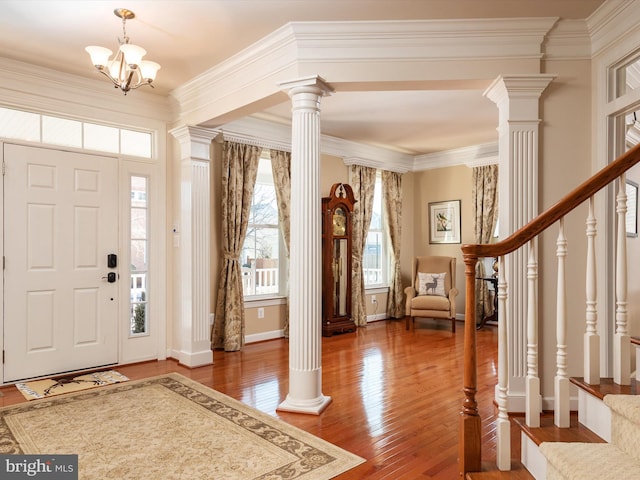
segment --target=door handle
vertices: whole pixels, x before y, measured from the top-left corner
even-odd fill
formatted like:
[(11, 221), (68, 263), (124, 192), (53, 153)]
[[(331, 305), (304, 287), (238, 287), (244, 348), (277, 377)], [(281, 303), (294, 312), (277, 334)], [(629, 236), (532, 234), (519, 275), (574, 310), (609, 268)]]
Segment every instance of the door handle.
[(110, 272), (107, 274), (108, 275), (101, 278), (103, 279), (107, 279), (107, 282), (110, 283), (115, 283), (117, 278), (116, 277), (116, 273), (114, 272)]

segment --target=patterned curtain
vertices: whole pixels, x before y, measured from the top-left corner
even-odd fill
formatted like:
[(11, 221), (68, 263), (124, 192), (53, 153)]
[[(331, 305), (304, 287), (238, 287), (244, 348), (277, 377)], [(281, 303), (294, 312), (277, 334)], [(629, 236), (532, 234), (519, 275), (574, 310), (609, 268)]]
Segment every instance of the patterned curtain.
[(222, 259), (215, 313), (215, 319), (211, 334), (212, 349), (223, 349), (227, 351), (238, 351), (243, 347), (245, 323), (241, 271), (239, 259), (248, 227), (248, 221), (259, 161), (262, 149), (258, 147), (230, 142), (225, 142), (223, 147), (222, 170), (222, 228), (221, 233)]
[(376, 169), (352, 164), (350, 171), (351, 184), (356, 201), (353, 214), (352, 259), (352, 317), (356, 326), (366, 326), (367, 322), (364, 280), (362, 262), (363, 254), (372, 215), (374, 190), (375, 189)]
[(382, 197), (384, 204), (385, 217), (390, 241), (391, 251), (391, 258), (389, 274), (389, 294), (387, 300), (387, 313), (390, 318), (404, 318), (405, 314), (404, 297), (402, 285), (400, 262), (401, 228), (402, 190), (402, 174), (395, 172), (381, 171), (382, 189)]
[[(280, 228), (281, 228), (287, 250), (286, 254), (288, 259), (290, 247), (290, 212), (291, 190), (291, 153), (282, 151), (270, 150), (272, 169), (278, 205), (278, 212)], [(288, 274), (287, 277), (287, 303), (284, 315), (284, 336), (289, 338), (289, 310), (288, 281)]]
[[(474, 237), (475, 243), (486, 244), (491, 242), (498, 217), (498, 165), (488, 165), (473, 168), (473, 186), (472, 190), (474, 222)], [(476, 319), (493, 313), (493, 304), (489, 292), (487, 282), (481, 281), (476, 283)], [(476, 266), (476, 277), (486, 277), (483, 261), (479, 261)]]

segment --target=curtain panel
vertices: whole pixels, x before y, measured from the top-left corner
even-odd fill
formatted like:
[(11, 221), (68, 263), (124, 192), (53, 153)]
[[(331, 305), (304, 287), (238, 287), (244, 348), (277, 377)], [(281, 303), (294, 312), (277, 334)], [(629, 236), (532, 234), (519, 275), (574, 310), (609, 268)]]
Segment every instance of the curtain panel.
[(226, 141), (223, 146), (222, 165), (221, 246), (221, 266), (215, 312), (215, 319), (211, 334), (212, 349), (223, 349), (227, 351), (238, 351), (243, 347), (245, 324), (243, 292), (240, 263), (240, 256), (246, 234), (259, 160), (263, 148)]
[(401, 231), (402, 189), (402, 174), (395, 172), (381, 171), (382, 189), (382, 195), (390, 247), (389, 284), (389, 292), (387, 300), (387, 315), (391, 318), (404, 318), (405, 314), (404, 297), (401, 274), (400, 261)]
[(372, 216), (373, 202), (376, 174), (376, 169), (353, 164), (350, 168), (350, 180), (356, 202), (354, 208), (352, 226), (353, 230), (352, 241), (352, 317), (356, 326), (366, 326), (367, 322), (364, 279), (362, 262), (364, 249)]
[[(491, 242), (498, 217), (498, 165), (487, 165), (486, 166), (474, 167), (472, 172), (473, 180), (472, 190), (474, 223), (474, 242), (480, 244), (487, 244)], [(476, 318), (482, 318), (493, 313), (493, 305), (487, 283), (479, 280), (476, 284)], [(476, 265), (476, 277), (486, 277), (483, 259), (479, 259)]]
[[(289, 258), (290, 244), (290, 213), (291, 191), (291, 153), (283, 151), (270, 150), (272, 169), (278, 206), (279, 224), (282, 232), (286, 248), (286, 252), (281, 252)], [(287, 271), (285, 277), (287, 280), (286, 293), (287, 302), (284, 315), (284, 337), (289, 338), (289, 293), (288, 282), (289, 276)], [(281, 272), (282, 276), (286, 272)], [(286, 263), (288, 269), (288, 260)]]

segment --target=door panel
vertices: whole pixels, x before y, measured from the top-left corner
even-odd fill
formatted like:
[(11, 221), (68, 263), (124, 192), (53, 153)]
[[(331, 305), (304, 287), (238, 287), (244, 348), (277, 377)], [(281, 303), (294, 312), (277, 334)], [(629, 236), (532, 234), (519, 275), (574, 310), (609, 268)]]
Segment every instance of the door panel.
[(107, 269), (107, 254), (117, 253), (118, 226), (117, 209), (117, 161), (113, 158), (34, 147), (4, 144), (4, 157), (6, 166), (4, 180), (5, 230), (5, 353), (4, 382), (117, 363), (117, 283), (108, 283), (104, 277), (113, 269)]

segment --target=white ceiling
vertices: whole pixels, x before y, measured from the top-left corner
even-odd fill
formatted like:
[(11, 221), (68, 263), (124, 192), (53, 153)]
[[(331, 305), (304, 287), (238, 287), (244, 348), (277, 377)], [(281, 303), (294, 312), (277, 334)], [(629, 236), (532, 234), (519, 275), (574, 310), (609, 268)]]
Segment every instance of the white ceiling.
[[(126, 8), (135, 12), (136, 18), (127, 23), (127, 32), (133, 43), (143, 46), (149, 52), (145, 58), (161, 63), (154, 92), (163, 95), (253, 43), (290, 21), (392, 20), (465, 18), (556, 17), (567, 19), (587, 18), (605, 0), (176, 0), (121, 0), (115, 1), (69, 0), (0, 0), (0, 56), (22, 61), (90, 78), (98, 77), (83, 48), (88, 45), (99, 45), (115, 50), (122, 32), (120, 19), (113, 15), (114, 8)], [(416, 155), (497, 141), (497, 110), (494, 104), (481, 95), (489, 82), (475, 89), (463, 90), (360, 92), (337, 92), (322, 101), (321, 126), (324, 134)], [(288, 122), (290, 105), (286, 102), (263, 112), (262, 117), (282, 122)]]

